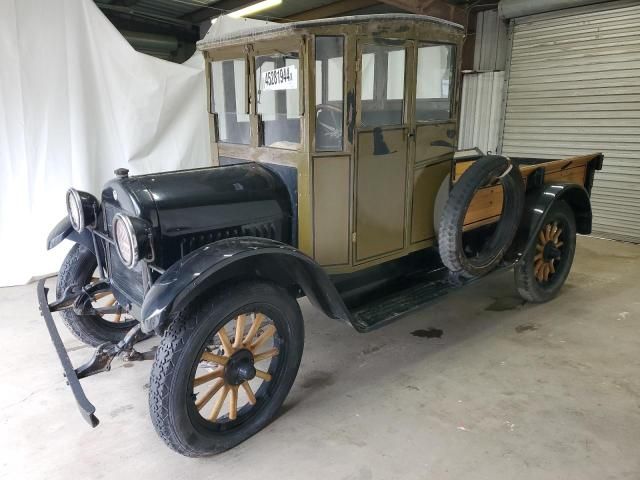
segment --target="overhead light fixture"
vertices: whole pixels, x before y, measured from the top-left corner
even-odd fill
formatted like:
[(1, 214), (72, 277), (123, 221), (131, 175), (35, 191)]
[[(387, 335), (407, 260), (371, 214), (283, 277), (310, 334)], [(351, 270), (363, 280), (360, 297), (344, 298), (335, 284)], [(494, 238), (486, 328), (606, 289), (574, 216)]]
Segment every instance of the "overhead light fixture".
[(248, 16), (282, 4), (282, 0), (263, 0), (263, 1), (253, 4), (235, 11), (229, 13), (228, 16), (234, 18), (238, 18)]

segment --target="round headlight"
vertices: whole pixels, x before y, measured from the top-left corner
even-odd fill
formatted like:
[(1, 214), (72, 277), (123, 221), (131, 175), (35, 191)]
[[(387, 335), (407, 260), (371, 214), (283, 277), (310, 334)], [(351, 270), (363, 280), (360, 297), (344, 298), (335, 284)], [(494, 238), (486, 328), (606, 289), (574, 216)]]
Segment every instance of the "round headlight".
[(138, 251), (135, 232), (129, 218), (122, 214), (116, 214), (113, 221), (113, 233), (117, 251), (122, 262), (128, 268), (133, 268), (138, 260)]
[(66, 202), (67, 210), (72, 227), (78, 232), (82, 232), (84, 229), (84, 218), (82, 212), (82, 206), (80, 197), (77, 191), (73, 189), (68, 189), (66, 196)]
[(138, 218), (128, 216), (119, 212), (114, 217), (112, 227), (113, 235), (117, 251), (121, 261), (128, 268), (134, 268), (140, 259), (145, 258), (151, 260), (152, 254), (149, 236), (150, 226), (144, 221)]
[(91, 194), (73, 189), (68, 189), (66, 196), (66, 206), (70, 222), (73, 228), (78, 232), (82, 232), (87, 226), (94, 227), (96, 222), (96, 218), (98, 207), (98, 200)]

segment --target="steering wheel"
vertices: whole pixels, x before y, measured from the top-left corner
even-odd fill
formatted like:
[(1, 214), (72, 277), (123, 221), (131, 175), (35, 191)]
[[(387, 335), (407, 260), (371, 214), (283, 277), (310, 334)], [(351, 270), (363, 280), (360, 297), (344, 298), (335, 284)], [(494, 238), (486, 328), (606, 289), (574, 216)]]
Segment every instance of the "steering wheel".
[[(326, 141), (334, 143), (340, 140), (342, 136), (343, 113), (342, 108), (327, 104), (318, 104), (316, 107), (316, 124), (321, 127), (321, 130), (317, 130), (318, 136), (324, 137)], [(328, 114), (326, 119), (320, 120), (321, 114), (326, 113)]]

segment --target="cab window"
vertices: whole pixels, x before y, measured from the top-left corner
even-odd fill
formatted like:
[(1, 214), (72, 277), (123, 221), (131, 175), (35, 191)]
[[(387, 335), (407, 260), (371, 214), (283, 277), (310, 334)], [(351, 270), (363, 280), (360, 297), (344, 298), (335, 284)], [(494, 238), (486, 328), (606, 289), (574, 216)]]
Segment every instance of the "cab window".
[(233, 59), (211, 62), (211, 90), (212, 94), (211, 105), (211, 111), (217, 115), (218, 142), (244, 144), (250, 144), (250, 121), (249, 116), (246, 112), (247, 104), (246, 62), (244, 58)]
[(342, 36), (317, 36), (315, 42), (315, 87), (316, 119), (315, 133), (316, 151), (341, 151), (343, 147), (343, 98), (344, 41)]
[(388, 125), (398, 125), (403, 123), (404, 98), (405, 64), (406, 51), (404, 46), (365, 45), (362, 52), (361, 79), (360, 83), (361, 99), (361, 127), (372, 127)]
[(263, 145), (276, 148), (295, 149), (300, 148), (301, 130), (300, 112), (299, 73), (299, 54), (294, 52), (255, 56), (256, 72), (257, 112), (262, 120)]
[(455, 63), (455, 50), (453, 45), (432, 45), (422, 44), (418, 49), (417, 79), (416, 92), (416, 121), (421, 122), (450, 120), (451, 115), (451, 100), (453, 88), (453, 75)]

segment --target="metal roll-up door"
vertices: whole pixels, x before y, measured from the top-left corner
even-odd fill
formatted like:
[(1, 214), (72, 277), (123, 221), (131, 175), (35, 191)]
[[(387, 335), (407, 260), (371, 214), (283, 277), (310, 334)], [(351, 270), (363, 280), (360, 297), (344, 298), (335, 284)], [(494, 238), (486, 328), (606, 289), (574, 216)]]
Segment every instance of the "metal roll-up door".
[(502, 146), (505, 155), (553, 158), (602, 151), (605, 155), (603, 171), (597, 172), (592, 198), (594, 215), (594, 234), (611, 238), (640, 242), (640, 5), (605, 10), (576, 13), (558, 12), (557, 16), (519, 20), (513, 24)]

